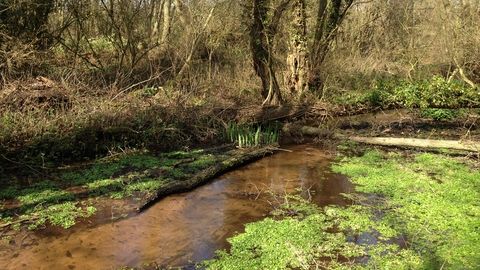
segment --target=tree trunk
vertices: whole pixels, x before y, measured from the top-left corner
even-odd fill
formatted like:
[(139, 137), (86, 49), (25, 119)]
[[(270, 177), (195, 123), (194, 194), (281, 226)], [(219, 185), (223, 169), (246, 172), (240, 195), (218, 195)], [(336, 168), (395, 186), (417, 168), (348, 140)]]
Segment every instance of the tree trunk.
[(389, 146), (408, 147), (412, 147), (436, 149), (450, 149), (467, 151), (472, 152), (480, 152), (480, 143), (475, 141), (435, 140), (427, 139), (405, 138), (379, 137), (371, 137), (349, 136), (338, 133), (333, 133), (332, 131), (308, 126), (304, 126), (293, 128), (290, 126), (285, 126), (281, 129), (284, 131), (297, 130), (300, 134), (305, 135), (314, 136), (333, 137), (337, 139), (341, 139), (350, 140), (356, 142), (378, 145)]
[(164, 51), (167, 43), (169, 34), (170, 34), (171, 22), (171, 0), (164, 0), (163, 5), (163, 20), (162, 31), (161, 33), (159, 42), (161, 47), (161, 51)]
[(289, 87), (292, 93), (294, 93), (300, 100), (308, 89), (307, 79), (308, 75), (307, 54), (306, 21), (305, 0), (295, 0), (292, 9), (292, 25), (290, 43), (291, 41), (291, 52), (287, 59), (287, 63), (290, 69), (289, 83)]
[(370, 144), (379, 145), (389, 146), (412, 147), (444, 149), (465, 150), (463, 151), (480, 152), (480, 143), (471, 141), (438, 140), (423, 139), (407, 138), (401, 138), (379, 137), (366, 137), (352, 136), (347, 138), (352, 141)]
[(272, 105), (279, 105), (283, 103), (279, 85), (278, 84), (273, 66), (273, 56), (272, 49), (274, 36), (275, 36), (281, 15), (286, 8), (290, 0), (285, 0), (277, 7), (273, 9), (270, 8), (271, 3), (267, 0), (253, 0), (253, 23), (250, 30), (250, 41), (252, 57), (255, 73), (261, 78), (262, 84), (262, 91), (261, 93), (264, 100), (263, 104)]
[(194, 54), (197, 50), (198, 46), (200, 42), (203, 37), (207, 27), (212, 17), (216, 7), (215, 5), (214, 7), (212, 7), (208, 15), (202, 28), (195, 39), (189, 54), (182, 67), (176, 76), (175, 81), (179, 81), (182, 79), (183, 75), (187, 69), (190, 65), (191, 60)]
[(158, 46), (158, 47), (149, 51), (149, 57), (154, 58), (161, 56), (167, 51), (168, 38), (170, 34), (171, 24), (171, 6), (172, 0), (161, 0), (159, 1), (152, 1), (152, 7), (150, 18), (150, 46)]
[(311, 65), (310, 70), (310, 74), (308, 79), (309, 89), (319, 91), (323, 85), (320, 74), (321, 68), (327, 53), (330, 48), (330, 45), (336, 35), (337, 29), (345, 17), (348, 10), (353, 5), (353, 0), (331, 0), (330, 2), (326, 0), (320, 0), (318, 6), (317, 14), (313, 44), (310, 50), (310, 61)]

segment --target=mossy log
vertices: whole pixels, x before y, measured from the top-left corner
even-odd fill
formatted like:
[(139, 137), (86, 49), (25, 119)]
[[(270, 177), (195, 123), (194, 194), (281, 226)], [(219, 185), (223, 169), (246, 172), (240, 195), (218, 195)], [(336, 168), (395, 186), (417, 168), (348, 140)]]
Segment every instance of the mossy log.
[(146, 194), (136, 209), (137, 212), (140, 212), (149, 206), (157, 200), (168, 195), (185, 191), (191, 190), (207, 182), (222, 173), (226, 172), (246, 163), (273, 153), (275, 150), (280, 150), (277, 143), (260, 148), (250, 149), (246, 149), (240, 153), (217, 164), (198, 173), (191, 178), (187, 180), (170, 182), (159, 188), (156, 191)]

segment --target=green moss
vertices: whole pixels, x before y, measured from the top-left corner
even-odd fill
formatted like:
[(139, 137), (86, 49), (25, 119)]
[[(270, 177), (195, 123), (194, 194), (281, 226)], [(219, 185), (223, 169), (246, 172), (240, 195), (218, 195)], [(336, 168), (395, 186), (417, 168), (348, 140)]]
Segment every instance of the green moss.
[(480, 174), (455, 160), (441, 155), (428, 154), (414, 154), (410, 160), (400, 155), (386, 155), (378, 151), (370, 151), (363, 157), (345, 159), (338, 165), (334, 166), (334, 170), (351, 176), (352, 182), (358, 185), (357, 190), (363, 192), (371, 194), (380, 194), (385, 202), (374, 206), (383, 212), (383, 218), (377, 222), (382, 225), (388, 223), (398, 234), (405, 235), (408, 240), (407, 245), (418, 254), (426, 267), (438, 268), (443, 264), (450, 269), (456, 269), (460, 268), (473, 269), (480, 267), (480, 255), (476, 252), (480, 235), (480, 215), (478, 201), (480, 189)]
[(18, 229), (23, 221), (30, 223), (29, 229), (35, 229), (49, 221), (53, 225), (59, 225), (66, 228), (73, 226), (76, 217), (87, 217), (90, 212), (87, 206), (77, 207), (75, 202), (78, 198), (73, 194), (66, 191), (66, 187), (78, 186), (83, 189), (82, 196), (87, 195), (91, 197), (102, 196), (107, 196), (114, 199), (119, 199), (142, 192), (152, 192), (163, 186), (168, 181), (184, 181), (199, 171), (215, 164), (227, 156), (212, 152), (206, 153), (202, 150), (178, 151), (156, 155), (152, 155), (145, 151), (117, 156), (92, 162), (80, 168), (76, 168), (66, 172), (59, 172), (52, 177), (59, 181), (43, 181), (34, 183), (27, 187), (23, 187), (14, 179), (0, 179), (5, 185), (0, 186), (0, 194), (3, 199), (18, 199), (20, 203), (20, 208), (3, 212), (3, 204), (0, 204), (0, 220)]
[[(347, 174), (356, 185), (357, 193), (344, 195), (359, 203), (345, 208), (333, 206), (317, 208), (296, 195), (277, 196), (272, 192), (267, 193), (275, 197), (273, 201), (282, 203), (272, 212), (281, 219), (267, 218), (263, 221), (246, 224), (245, 232), (228, 239), (232, 246), (230, 251), (218, 251), (217, 258), (202, 263), (208, 269), (410, 269), (480, 269), (480, 256), (478, 252), (480, 237), (480, 215), (478, 199), (480, 195), (480, 173), (453, 159), (442, 155), (424, 154), (405, 155), (397, 152), (386, 153), (374, 150), (365, 152), (362, 157), (345, 157), (332, 167), (334, 171)], [(401, 240), (405, 246), (399, 247), (392, 239)]]

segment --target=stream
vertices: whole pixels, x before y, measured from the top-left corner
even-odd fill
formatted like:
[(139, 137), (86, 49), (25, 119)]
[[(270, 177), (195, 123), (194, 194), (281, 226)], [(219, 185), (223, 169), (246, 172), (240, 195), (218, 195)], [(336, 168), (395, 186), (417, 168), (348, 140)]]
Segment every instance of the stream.
[[(328, 172), (328, 168), (333, 156), (323, 151), (316, 145), (303, 144), (286, 147), (293, 152), (279, 152), (220, 176), (207, 184), (189, 192), (169, 196), (162, 199), (140, 214), (133, 214), (125, 218), (112, 221), (112, 209), (108, 207), (98, 212), (94, 217), (82, 221), (68, 230), (50, 226), (44, 229), (26, 233), (21, 242), (9, 245), (10, 249), (0, 251), (0, 269), (113, 269), (124, 267), (145, 266), (153, 262), (163, 267), (188, 265), (190, 260), (196, 262), (214, 257), (216, 249), (229, 249), (226, 239), (242, 231), (245, 223), (262, 220), (273, 209), (270, 203), (273, 198), (264, 194), (267, 189), (280, 194), (301, 192), (305, 198), (311, 196), (311, 200), (319, 206), (331, 204), (344, 205), (348, 203), (340, 194), (352, 191), (354, 186), (344, 176)], [(317, 191), (309, 194), (308, 189)]]

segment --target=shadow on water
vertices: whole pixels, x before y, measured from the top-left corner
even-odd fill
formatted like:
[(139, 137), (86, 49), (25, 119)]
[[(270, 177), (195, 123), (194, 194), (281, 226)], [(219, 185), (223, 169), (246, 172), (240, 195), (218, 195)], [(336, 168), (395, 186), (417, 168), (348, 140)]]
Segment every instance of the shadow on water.
[(27, 234), (17, 246), (3, 252), (0, 261), (0, 268), (5, 269), (111, 269), (124, 266), (137, 266), (155, 261), (159, 266), (187, 265), (189, 260), (198, 261), (214, 258), (214, 250), (230, 248), (226, 239), (243, 230), (245, 223), (261, 220), (272, 210), (267, 197), (262, 195), (262, 191), (271, 190), (277, 193), (298, 193), (298, 187), (305, 191), (311, 189), (316, 191), (312, 196), (312, 201), (321, 206), (330, 204), (343, 205), (349, 203), (338, 193), (347, 193), (353, 190), (353, 185), (343, 176), (328, 172), (328, 167), (333, 157), (316, 146), (310, 145), (299, 145), (288, 147), (293, 152), (280, 152), (223, 175), (211, 182), (190, 192), (169, 196), (156, 203), (143, 213), (113, 222), (104, 222), (112, 217), (112, 209), (107, 207), (93, 218), (79, 224), (68, 230), (56, 227), (51, 227)]

